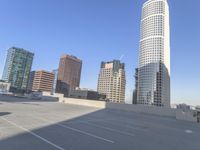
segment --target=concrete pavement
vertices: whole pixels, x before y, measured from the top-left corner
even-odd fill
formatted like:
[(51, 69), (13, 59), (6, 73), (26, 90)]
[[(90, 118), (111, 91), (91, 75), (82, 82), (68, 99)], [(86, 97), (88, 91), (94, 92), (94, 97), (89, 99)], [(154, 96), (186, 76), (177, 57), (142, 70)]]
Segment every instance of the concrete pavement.
[(198, 124), (188, 122), (178, 121), (172, 118), (154, 116), (152, 115), (147, 115), (124, 111), (105, 109), (101, 109), (76, 105), (62, 104), (55, 101), (35, 101), (19, 98), (1, 97), (0, 98), (0, 149), (3, 150), (134, 150), (132, 149), (141, 150), (200, 150), (200, 125)]

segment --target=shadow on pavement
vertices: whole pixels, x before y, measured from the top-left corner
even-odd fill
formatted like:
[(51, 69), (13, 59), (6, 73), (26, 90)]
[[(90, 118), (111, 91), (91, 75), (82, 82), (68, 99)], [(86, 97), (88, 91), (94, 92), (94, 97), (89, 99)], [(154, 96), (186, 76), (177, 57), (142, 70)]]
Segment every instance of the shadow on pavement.
[[(175, 130), (169, 130), (169, 126), (166, 124), (167, 128), (164, 128), (165, 122), (169, 122), (169, 125), (171, 120), (165, 120), (153, 118), (145, 118), (149, 116), (146, 116), (138, 114), (133, 114), (126, 112), (124, 113), (106, 109), (100, 110), (93, 110), (93, 112), (83, 112), (78, 115), (74, 118), (64, 121), (55, 123), (50, 120), (43, 115), (42, 116), (33, 116), (32, 119), (41, 123), (45, 123), (47, 126), (35, 129), (29, 130), (25, 127), (18, 126), (15, 122), (14, 125), (22, 131), (22, 133), (14, 136), (5, 138), (0, 141), (0, 149), (5, 150), (131, 150), (135, 149), (144, 150), (150, 149), (151, 150), (167, 150), (171, 149), (182, 150), (199, 150), (199, 142), (200, 134), (196, 135), (197, 134), (188, 136), (184, 133), (180, 133)], [(140, 125), (146, 125), (148, 121), (152, 124), (156, 125), (160, 123), (159, 128), (151, 126), (151, 131), (143, 131), (144, 128), (140, 128)], [(171, 123), (172, 129), (175, 127), (178, 128), (177, 123), (173, 121)], [(66, 118), (71, 117), (70, 114), (66, 114)], [(77, 109), (73, 111), (69, 113), (76, 113)], [(12, 124), (11, 120), (7, 120)], [(195, 126), (196, 129), (200, 129)], [(154, 119), (154, 121), (150, 120)]]
[(10, 112), (0, 112), (0, 117), (3, 116), (11, 114)]

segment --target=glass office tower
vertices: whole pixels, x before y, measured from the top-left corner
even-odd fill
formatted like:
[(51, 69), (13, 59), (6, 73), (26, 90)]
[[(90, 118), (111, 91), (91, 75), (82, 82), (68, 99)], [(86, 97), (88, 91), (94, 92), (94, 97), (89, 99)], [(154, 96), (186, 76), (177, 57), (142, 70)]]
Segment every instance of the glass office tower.
[(8, 49), (6, 62), (5, 65), (3, 73), (2, 79), (10, 83), (11, 83), (11, 91), (14, 92), (25, 92), (27, 88), (28, 80), (32, 65), (34, 54), (25, 50), (20, 48), (13, 47), (9, 49)]
[(170, 41), (169, 18), (169, 11), (168, 4), (167, 0), (148, 0), (143, 6), (142, 10), (141, 27), (140, 47), (139, 58), (138, 86), (137, 101), (138, 104), (142, 104), (159, 106), (170, 107)]

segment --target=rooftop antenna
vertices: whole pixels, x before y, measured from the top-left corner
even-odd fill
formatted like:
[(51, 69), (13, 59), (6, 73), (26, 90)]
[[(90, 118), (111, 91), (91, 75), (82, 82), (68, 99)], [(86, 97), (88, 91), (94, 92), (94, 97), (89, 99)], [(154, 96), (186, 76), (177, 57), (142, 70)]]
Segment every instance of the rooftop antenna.
[(126, 55), (122, 54), (119, 59), (121, 61), (124, 57)]

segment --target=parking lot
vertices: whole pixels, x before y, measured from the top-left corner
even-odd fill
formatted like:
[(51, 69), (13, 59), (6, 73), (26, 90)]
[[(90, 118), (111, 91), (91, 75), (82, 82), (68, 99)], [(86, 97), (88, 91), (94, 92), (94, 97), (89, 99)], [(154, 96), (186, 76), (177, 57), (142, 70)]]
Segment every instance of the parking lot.
[(116, 110), (104, 109), (103, 110), (96, 108), (74, 105), (62, 104), (55, 101), (46, 100), (40, 101), (35, 101), (22, 98), (16, 98), (1, 96), (0, 99), (0, 150), (200, 150), (200, 124), (178, 121), (173, 118), (162, 117), (135, 113)]

